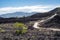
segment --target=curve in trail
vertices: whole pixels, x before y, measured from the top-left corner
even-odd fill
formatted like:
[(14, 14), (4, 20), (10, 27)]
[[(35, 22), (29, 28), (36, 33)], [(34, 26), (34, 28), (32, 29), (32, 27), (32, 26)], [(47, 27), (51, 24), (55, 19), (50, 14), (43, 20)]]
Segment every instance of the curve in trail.
[(38, 29), (39, 27), (38, 26), (39, 22), (35, 22), (33, 26), (33, 27)]
[(58, 14), (55, 14), (50, 17), (48, 19), (35, 22), (33, 26), (35, 28), (40, 28), (38, 27), (39, 23), (46, 22), (48, 21), (57, 15)]
[[(57, 14), (55, 14), (53, 15), (47, 19), (46, 20), (42, 20), (34, 23), (33, 27), (39, 29), (40, 29), (39, 25), (38, 27), (39, 23), (46, 22), (46, 21), (51, 19), (55, 17)], [(44, 29), (56, 31), (60, 31), (60, 29), (52, 28), (41, 28)]]

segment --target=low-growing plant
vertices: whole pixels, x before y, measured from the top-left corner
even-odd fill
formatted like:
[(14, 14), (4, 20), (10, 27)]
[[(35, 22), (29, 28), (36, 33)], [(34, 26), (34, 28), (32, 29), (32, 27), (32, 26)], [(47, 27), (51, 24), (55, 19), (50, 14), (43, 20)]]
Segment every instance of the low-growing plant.
[(23, 23), (16, 22), (14, 25), (15, 28), (17, 28), (16, 33), (19, 34), (23, 34), (27, 32), (27, 26)]
[(1, 27), (0, 30), (1, 34), (3, 32), (5, 32), (5, 29), (4, 31)]

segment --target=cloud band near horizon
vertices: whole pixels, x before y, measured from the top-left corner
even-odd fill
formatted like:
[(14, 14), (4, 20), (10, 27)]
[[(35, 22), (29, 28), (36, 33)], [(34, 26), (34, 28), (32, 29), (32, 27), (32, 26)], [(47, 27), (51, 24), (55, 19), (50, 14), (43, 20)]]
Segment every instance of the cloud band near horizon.
[(60, 7), (59, 5), (57, 6), (47, 5), (49, 6), (45, 5), (47, 6), (43, 5), (37, 5), (33, 6), (29, 6), (17, 7), (8, 7), (0, 8), (0, 15), (3, 14), (11, 13), (18, 12), (29, 12), (27, 13), (34, 12), (47, 12), (57, 7)]

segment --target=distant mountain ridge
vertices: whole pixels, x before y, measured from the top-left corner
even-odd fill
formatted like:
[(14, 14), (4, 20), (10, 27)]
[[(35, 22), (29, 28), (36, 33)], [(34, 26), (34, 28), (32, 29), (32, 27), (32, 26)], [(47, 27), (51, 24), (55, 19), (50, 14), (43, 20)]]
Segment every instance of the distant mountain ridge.
[(30, 16), (34, 14), (34, 12), (30, 13), (24, 12), (15, 12), (13, 13), (9, 13), (1, 15), (0, 16), (1, 17), (6, 18), (15, 17), (19, 17), (17, 18), (25, 16)]

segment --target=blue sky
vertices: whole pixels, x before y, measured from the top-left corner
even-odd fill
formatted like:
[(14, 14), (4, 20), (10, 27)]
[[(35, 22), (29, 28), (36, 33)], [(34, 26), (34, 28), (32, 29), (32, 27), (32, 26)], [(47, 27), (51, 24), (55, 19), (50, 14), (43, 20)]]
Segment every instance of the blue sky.
[[(60, 0), (0, 0), (0, 14), (10, 13), (11, 12), (12, 13), (12, 12), (20, 11), (21, 10), (24, 11), (26, 9), (28, 11), (28, 10), (31, 11), (31, 10), (39, 12), (40, 11), (41, 12), (42, 9), (42, 12), (48, 11), (47, 10), (50, 10), (56, 7), (60, 7)], [(36, 10), (33, 10), (35, 8)], [(30, 10), (29, 8), (31, 8)], [(7, 10), (9, 10), (8, 12)], [(10, 11), (13, 10), (13, 11)], [(44, 10), (46, 10), (44, 11)], [(43, 8), (42, 7), (43, 7)], [(19, 9), (20, 8), (20, 9)], [(23, 8), (24, 8), (24, 9)], [(33, 9), (32, 8), (33, 8)], [(6, 9), (6, 10), (5, 9)], [(25, 12), (26, 12), (26, 11)]]
[(0, 7), (13, 7), (11, 6), (16, 7), (21, 6), (34, 5), (60, 5), (60, 0), (0, 0)]

